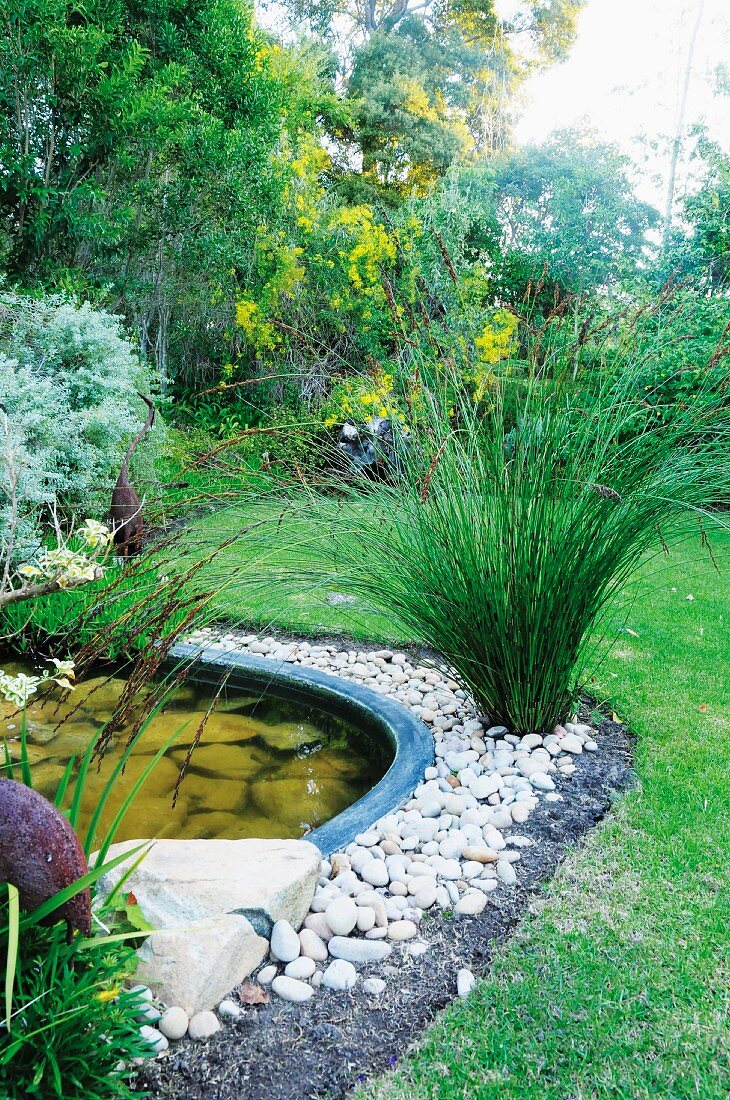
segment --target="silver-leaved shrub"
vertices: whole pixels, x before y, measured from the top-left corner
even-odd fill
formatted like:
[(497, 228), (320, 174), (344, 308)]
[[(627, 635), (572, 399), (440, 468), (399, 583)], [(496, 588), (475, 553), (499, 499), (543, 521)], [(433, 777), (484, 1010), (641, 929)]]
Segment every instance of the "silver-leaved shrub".
[[(13, 486), (17, 503), (15, 552), (26, 553), (41, 535), (54, 505), (61, 517), (75, 514), (103, 518), (108, 510), (110, 494), (128, 443), (144, 422), (147, 411), (136, 391), (149, 392), (150, 378), (121, 329), (119, 318), (60, 296), (32, 297), (9, 292), (0, 292), (0, 541), (6, 542), (11, 521)], [(132, 475), (141, 496), (147, 495), (154, 480), (154, 459), (159, 450), (163, 430), (159, 422), (135, 456)]]

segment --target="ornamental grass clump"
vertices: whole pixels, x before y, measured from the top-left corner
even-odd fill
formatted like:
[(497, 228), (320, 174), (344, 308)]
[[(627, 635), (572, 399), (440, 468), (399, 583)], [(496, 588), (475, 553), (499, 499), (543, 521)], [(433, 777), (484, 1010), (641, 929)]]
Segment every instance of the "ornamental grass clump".
[(456, 397), (453, 380), (443, 378), (422, 391), (419, 421), (400, 448), (404, 471), (389, 483), (292, 492), (286, 506), (312, 534), (291, 551), (292, 577), (354, 593), (391, 617), (394, 634), (416, 638), (441, 655), (488, 718), (517, 732), (548, 730), (568, 715), (604, 634), (604, 615), (615, 594), (647, 554), (660, 553), (679, 528), (693, 526), (702, 539), (715, 517), (712, 506), (730, 500), (730, 407), (723, 387), (706, 388), (664, 424), (646, 425), (634, 373), (628, 368), (620, 379), (589, 393), (568, 380), (495, 381), (486, 399), (475, 405), (472, 393)]

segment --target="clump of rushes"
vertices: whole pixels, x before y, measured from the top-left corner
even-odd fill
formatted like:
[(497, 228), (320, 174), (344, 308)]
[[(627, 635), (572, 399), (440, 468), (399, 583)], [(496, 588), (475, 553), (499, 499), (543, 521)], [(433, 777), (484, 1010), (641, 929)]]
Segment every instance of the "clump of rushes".
[[(566, 381), (497, 379), (479, 404), (444, 375), (420, 392), (419, 418), (401, 452), (403, 472), (391, 483), (336, 489), (304, 487), (288, 495), (287, 513), (299, 513), (312, 534), (289, 552), (293, 585), (336, 583), (392, 617), (394, 632), (421, 640), (442, 656), (489, 719), (519, 732), (547, 730), (567, 715), (602, 640), (603, 611), (647, 554), (660, 553), (678, 527), (692, 526), (706, 542), (705, 527), (722, 519), (713, 506), (730, 499), (730, 407), (725, 386), (709, 385), (665, 424), (646, 424), (636, 372), (626, 366), (619, 383), (612, 379), (591, 393), (574, 384), (566, 352)], [(277, 537), (273, 526), (265, 535), (270, 548)]]

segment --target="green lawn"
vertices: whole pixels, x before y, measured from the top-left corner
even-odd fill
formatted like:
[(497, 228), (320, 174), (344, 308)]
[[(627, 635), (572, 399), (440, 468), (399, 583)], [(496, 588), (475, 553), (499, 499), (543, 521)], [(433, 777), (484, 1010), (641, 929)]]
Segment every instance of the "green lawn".
[(712, 538), (721, 575), (691, 547), (646, 570), (647, 594), (629, 608), (628, 625), (603, 668), (597, 690), (607, 692), (635, 734), (638, 787), (625, 796), (612, 814), (566, 862), (518, 934), (499, 954), (468, 1000), (451, 1005), (395, 1071), (359, 1092), (361, 1100), (529, 1098), (572, 1100), (595, 1098), (727, 1098), (730, 1093), (730, 612), (730, 536)]
[[(360, 1100), (527, 1098), (565, 1100), (656, 1097), (726, 1098), (730, 1093), (730, 870), (730, 534), (711, 536), (719, 575), (696, 540), (645, 566), (636, 600), (634, 589), (612, 613), (616, 624), (626, 623), (592, 686), (598, 699), (608, 699), (635, 733), (638, 785), (564, 865), (516, 937), (501, 952), (468, 1001), (453, 1003), (396, 1071), (359, 1092)], [(317, 583), (298, 593), (286, 587), (287, 557), (268, 556), (263, 530), (259, 563), (270, 582), (253, 596), (232, 582), (218, 596), (221, 611), (243, 622), (292, 630), (337, 631), (378, 640), (393, 636), (387, 618), (359, 606), (331, 607)], [(306, 557), (306, 540), (317, 536), (303, 527), (291, 531), (294, 558)], [(232, 547), (222, 562), (221, 579), (240, 570), (240, 549)]]

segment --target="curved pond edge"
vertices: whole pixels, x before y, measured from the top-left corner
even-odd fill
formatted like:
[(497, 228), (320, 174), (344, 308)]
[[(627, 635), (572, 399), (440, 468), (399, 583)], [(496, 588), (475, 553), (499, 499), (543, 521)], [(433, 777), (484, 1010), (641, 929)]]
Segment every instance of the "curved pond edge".
[(254, 688), (330, 711), (362, 728), (381, 732), (394, 749), (394, 760), (385, 775), (369, 792), (332, 819), (301, 838), (315, 844), (325, 857), (346, 846), (383, 816), (393, 811), (410, 798), (416, 786), (423, 780), (424, 770), (434, 763), (434, 739), (429, 729), (404, 705), (361, 685), (347, 681), (333, 674), (227, 650), (178, 642), (171, 650), (166, 662), (168, 670), (189, 665), (192, 678), (218, 684), (225, 679), (231, 687), (244, 690)]

